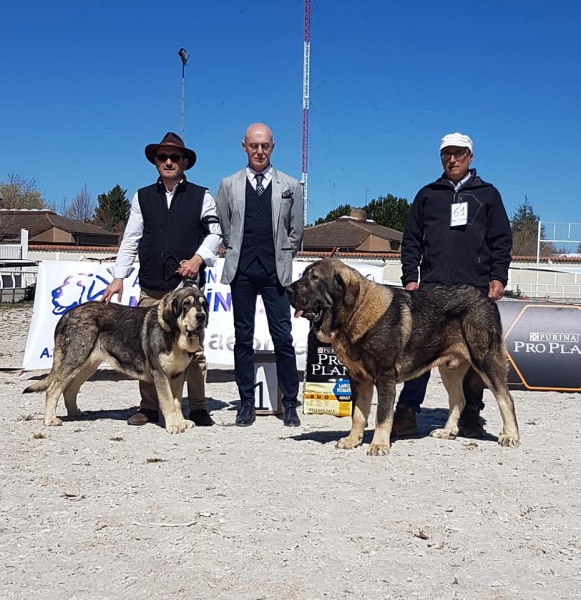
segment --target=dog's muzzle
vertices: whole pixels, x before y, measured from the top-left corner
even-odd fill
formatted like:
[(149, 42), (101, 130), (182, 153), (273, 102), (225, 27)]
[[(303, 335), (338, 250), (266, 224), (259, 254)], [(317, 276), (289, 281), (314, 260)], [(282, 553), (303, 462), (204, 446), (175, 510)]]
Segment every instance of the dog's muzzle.
[(314, 310), (307, 310), (305, 311), (297, 309), (294, 314), (295, 318), (303, 317), (312, 322), (317, 323), (322, 319), (323, 311), (322, 309), (316, 311)]
[(186, 328), (186, 337), (190, 338), (195, 337), (199, 337), (202, 333), (205, 327), (206, 323), (206, 317), (205, 313), (197, 313), (195, 319), (196, 320), (195, 327), (192, 329)]
[(307, 302), (302, 302), (303, 298), (297, 298), (296, 290), (293, 283), (287, 289), (287, 291), (291, 305), (295, 308), (294, 317), (297, 318), (302, 317), (314, 323), (318, 322), (322, 319), (323, 309), (312, 309), (305, 306), (305, 308), (300, 308), (301, 303), (306, 306)]

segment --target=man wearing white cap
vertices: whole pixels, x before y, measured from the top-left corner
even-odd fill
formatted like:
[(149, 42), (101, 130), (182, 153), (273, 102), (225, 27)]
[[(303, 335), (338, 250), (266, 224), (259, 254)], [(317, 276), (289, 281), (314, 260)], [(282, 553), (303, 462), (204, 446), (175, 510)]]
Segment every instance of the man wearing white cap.
[[(468, 284), (477, 288), (494, 300), (502, 298), (508, 278), (508, 271), (511, 259), (512, 235), (509, 221), (499, 192), (493, 185), (482, 180), (470, 166), (473, 159), (473, 142), (469, 137), (460, 133), (452, 133), (441, 138), (440, 155), (444, 171), (440, 178), (422, 188), (416, 196), (406, 220), (403, 236), (401, 256), (402, 264), (402, 282), (406, 290), (416, 290), (420, 283), (434, 283), (447, 285)], [(416, 417), (424, 398), (430, 375), (429, 371), (418, 378), (405, 382), (396, 409), (392, 433), (397, 436), (412, 435), (417, 430)], [(484, 434), (479, 414), (482, 407), (483, 384), (477, 374), (471, 368), (464, 381), (465, 407), (459, 423), (461, 436), (478, 437)]]

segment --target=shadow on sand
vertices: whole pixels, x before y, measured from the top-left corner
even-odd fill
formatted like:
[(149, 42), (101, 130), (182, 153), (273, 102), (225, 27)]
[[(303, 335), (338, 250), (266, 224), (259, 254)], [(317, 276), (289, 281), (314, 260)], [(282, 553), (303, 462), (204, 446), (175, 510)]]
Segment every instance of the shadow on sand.
[[(418, 429), (416, 434), (408, 436), (398, 439), (418, 439), (429, 437), (431, 431), (444, 427), (448, 416), (448, 410), (441, 408), (422, 408), (421, 412), (418, 416), (417, 421)], [(344, 424), (344, 428), (335, 430), (329, 430), (311, 431), (292, 436), (289, 438), (298, 441), (308, 440), (322, 444), (335, 443), (341, 438), (348, 434), (351, 424), (351, 420), (347, 418), (341, 420)], [(372, 439), (374, 430), (374, 424), (372, 421), (364, 433), (363, 444), (370, 444)], [(498, 437), (487, 433), (485, 437), (479, 439), (486, 441), (498, 441)], [(392, 443), (397, 442), (397, 438), (392, 438)]]

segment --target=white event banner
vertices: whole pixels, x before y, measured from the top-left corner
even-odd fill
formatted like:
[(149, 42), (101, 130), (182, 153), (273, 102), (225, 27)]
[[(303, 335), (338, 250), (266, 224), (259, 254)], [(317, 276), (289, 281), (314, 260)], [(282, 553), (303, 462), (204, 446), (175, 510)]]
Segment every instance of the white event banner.
[[(112, 278), (108, 270), (112, 265), (80, 261), (41, 261), (39, 266), (33, 313), (27, 340), (23, 364), (23, 370), (51, 369), (55, 328), (60, 317), (73, 307), (91, 301), (99, 301)], [(210, 308), (209, 323), (205, 339), (205, 352), (208, 363), (220, 365), (234, 365), (233, 351), (235, 340), (230, 286), (219, 283), (225, 259), (218, 259), (216, 266), (207, 268), (205, 294)], [(254, 345), (255, 350), (274, 351), (263, 303), (260, 295), (257, 300)], [(302, 371), (305, 367), (307, 338), (310, 324), (305, 318), (292, 319), (292, 332), (297, 358), (297, 367)], [(137, 264), (136, 269), (125, 281), (122, 304), (137, 307), (140, 291)], [(366, 278), (378, 282), (383, 282), (383, 266), (375, 264), (346, 260), (345, 263), (361, 272)], [(293, 265), (293, 280), (299, 279), (305, 268), (312, 263), (294, 260)]]

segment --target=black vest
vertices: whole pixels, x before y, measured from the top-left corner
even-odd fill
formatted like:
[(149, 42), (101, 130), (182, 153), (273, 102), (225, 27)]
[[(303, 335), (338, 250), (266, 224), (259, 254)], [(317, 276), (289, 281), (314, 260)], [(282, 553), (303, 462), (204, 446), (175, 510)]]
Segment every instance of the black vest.
[(268, 273), (274, 273), (276, 269), (272, 219), (272, 184), (268, 185), (260, 197), (247, 178), (246, 185), (246, 196), (244, 230), (243, 240), (239, 265), (239, 270), (245, 270), (254, 260), (258, 258)]
[(178, 184), (168, 211), (165, 186), (160, 180), (155, 184), (138, 190), (138, 199), (143, 219), (143, 234), (139, 243), (138, 254), (140, 263), (139, 278), (140, 286), (146, 289), (164, 291), (175, 289), (182, 279), (174, 273), (179, 266), (180, 261), (190, 259), (201, 245), (204, 235), (201, 223), (202, 206), (206, 189), (187, 181), (184, 176), (183, 181)]

